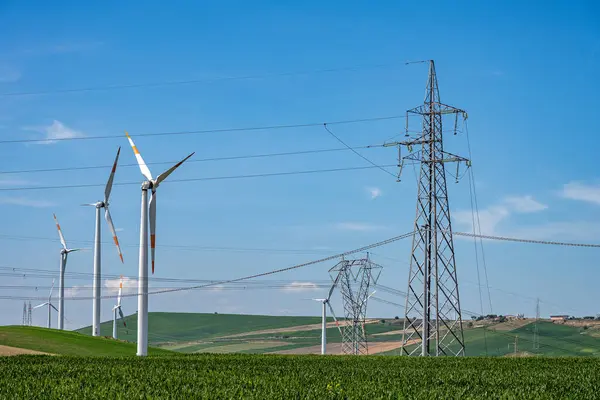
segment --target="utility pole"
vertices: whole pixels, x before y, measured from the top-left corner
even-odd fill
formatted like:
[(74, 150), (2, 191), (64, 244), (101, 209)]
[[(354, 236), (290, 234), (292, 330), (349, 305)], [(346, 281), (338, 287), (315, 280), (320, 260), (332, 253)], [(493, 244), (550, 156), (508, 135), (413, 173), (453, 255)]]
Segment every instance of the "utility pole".
[(514, 350), (514, 355), (516, 356), (518, 352), (518, 335), (515, 335)]
[(536, 304), (536, 317), (534, 325), (533, 344), (533, 350), (539, 350), (539, 339), (538, 322), (540, 318), (540, 304), (539, 299), (538, 297)]
[[(402, 348), (402, 354), (428, 356), (457, 356), (464, 355), (464, 342), (457, 276), (447, 189), (445, 163), (456, 162), (457, 180), (461, 163), (470, 168), (470, 160), (444, 151), (442, 132), (442, 117), (446, 115), (454, 115), (454, 131), (456, 135), (459, 115), (465, 120), (467, 116), (465, 111), (440, 102), (438, 83), (434, 63), (431, 59), (424, 104), (407, 111), (405, 141), (390, 143), (383, 145), (398, 147), (399, 165), (399, 181), (405, 159), (420, 163), (420, 173), (412, 249), (406, 301)], [(408, 115), (418, 115), (422, 117), (422, 131), (415, 136), (409, 135)], [(402, 157), (402, 147), (408, 148), (409, 155)], [(413, 151), (413, 147), (421, 147), (418, 151)]]
[(22, 325), (25, 326), (27, 325), (27, 304), (28, 303), (24, 302), (23, 307), (22, 321)]

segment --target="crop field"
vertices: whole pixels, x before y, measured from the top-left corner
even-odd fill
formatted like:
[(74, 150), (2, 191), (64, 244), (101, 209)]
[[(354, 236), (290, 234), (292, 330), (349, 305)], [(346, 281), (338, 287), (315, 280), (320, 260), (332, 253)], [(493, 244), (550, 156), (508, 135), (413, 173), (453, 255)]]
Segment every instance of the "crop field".
[(124, 399), (147, 398), (244, 398), (259, 399), (302, 398), (325, 399), (362, 398), (385, 398), (446, 399), (491, 398), (518, 399), (595, 398), (600, 384), (600, 360), (589, 358), (493, 358), (429, 359), (372, 356), (366, 357), (281, 356), (249, 355), (205, 355), (138, 358), (132, 357), (97, 358), (91, 357), (16, 356), (0, 358), (0, 398), (54, 399), (59, 398), (107, 398)]

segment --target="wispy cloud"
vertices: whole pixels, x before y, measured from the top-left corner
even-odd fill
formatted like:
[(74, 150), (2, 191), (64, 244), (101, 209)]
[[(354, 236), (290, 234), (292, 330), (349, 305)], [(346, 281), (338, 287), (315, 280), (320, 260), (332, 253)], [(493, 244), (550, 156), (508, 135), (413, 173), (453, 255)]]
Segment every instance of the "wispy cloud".
[(45, 136), (42, 141), (38, 142), (40, 144), (51, 144), (56, 143), (57, 140), (71, 139), (85, 136), (82, 132), (71, 128), (59, 121), (53, 120), (52, 124), (47, 126), (39, 127), (25, 127), (22, 129), (38, 132), (44, 134)]
[(5, 197), (0, 197), (0, 204), (7, 205), (22, 206), (26, 207), (43, 208), (52, 207), (56, 205), (55, 203), (49, 201), (36, 199), (32, 199), (21, 197), (9, 197), (3, 196)]
[(600, 185), (589, 185), (579, 182), (571, 182), (564, 185), (561, 193), (562, 197), (569, 199), (574, 200), (582, 201), (598, 205), (600, 205)]
[(373, 200), (381, 196), (382, 194), (382, 192), (380, 188), (374, 187), (370, 187), (365, 189), (367, 190), (367, 191), (370, 196), (371, 199)]
[(516, 197), (508, 197), (504, 199), (504, 202), (517, 212), (524, 213), (529, 213), (536, 212), (544, 210), (548, 208), (548, 206), (537, 201), (533, 199), (533, 197), (529, 195), (524, 196)]
[(301, 292), (314, 291), (319, 290), (317, 284), (310, 282), (292, 282), (284, 287), (282, 290), (288, 292)]
[[(542, 211), (548, 208), (548, 206), (537, 201), (530, 195), (524, 196), (510, 196), (505, 198), (497, 204), (479, 211), (477, 220), (477, 215), (475, 215), (475, 224), (479, 223), (481, 234), (488, 235), (493, 235), (497, 234), (497, 226), (503, 221), (507, 219), (514, 213), (533, 213)], [(473, 226), (473, 214), (471, 210), (460, 210), (452, 213), (453, 218), (458, 225), (460, 229), (464, 229), (472, 232)]]
[(342, 222), (334, 225), (335, 229), (350, 231), (372, 231), (381, 230), (385, 228), (383, 226), (375, 225), (367, 223), (355, 222)]
[(24, 186), (33, 185), (34, 183), (30, 181), (22, 179), (4, 178), (0, 178), (0, 187), (20, 186)]
[[(138, 287), (138, 280), (135, 278), (123, 277), (123, 287), (122, 294), (133, 294), (137, 293)], [(118, 294), (120, 279), (116, 278), (117, 279), (106, 279), (104, 282), (104, 288), (106, 288), (109, 295), (114, 295)]]

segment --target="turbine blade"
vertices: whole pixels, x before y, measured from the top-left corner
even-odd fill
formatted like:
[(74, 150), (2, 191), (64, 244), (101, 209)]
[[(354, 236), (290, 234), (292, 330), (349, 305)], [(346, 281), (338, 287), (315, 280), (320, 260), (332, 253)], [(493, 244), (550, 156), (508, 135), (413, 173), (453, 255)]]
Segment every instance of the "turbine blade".
[(156, 191), (152, 191), (152, 195), (150, 200), (149, 209), (149, 214), (150, 236), (151, 260), (152, 270), (152, 274), (154, 274), (155, 266), (155, 255), (156, 237), (155, 232), (156, 234)]
[(104, 200), (105, 204), (108, 204), (110, 195), (112, 188), (114, 178), (120, 153), (121, 147), (119, 146), (115, 160), (105, 188), (105, 196)]
[(121, 302), (122, 286), (122, 277), (121, 275), (119, 288), (118, 292), (117, 303), (117, 307), (119, 307), (121, 306)]
[(108, 206), (105, 206), (105, 218), (113, 237), (113, 240), (115, 244), (120, 258), (122, 263), (124, 262), (122, 252), (119, 243), (115, 228), (114, 226)]
[(53, 279), (50, 292), (50, 299), (52, 296), (52, 294), (55, 283), (55, 280)]
[(163, 181), (175, 170), (188, 159), (196, 153), (194, 152), (185, 157), (182, 161), (181, 161), (176, 164), (172, 167), (159, 175), (156, 180), (156, 186), (157, 186)]
[(331, 287), (329, 291), (326, 299), (329, 300), (331, 297), (334, 290), (336, 286), (335, 282)]
[(66, 250), (67, 248), (66, 242), (64, 237), (59, 223), (55, 214), (53, 214), (53, 215), (56, 225), (61, 243), (64, 249)]
[(51, 307), (56, 311), (58, 312), (58, 309), (52, 304), (50, 304), (50, 308)]
[(95, 208), (96, 204), (97, 203), (85, 203), (83, 204), (79, 204), (82, 206), (94, 206)]
[(152, 176), (150, 171), (144, 161), (139, 151), (135, 145), (133, 141), (127, 132), (125, 132), (130, 144), (132, 148), (140, 169), (142, 174), (148, 181), (152, 181)]
[(330, 311), (333, 317), (340, 334), (341, 337), (343, 337), (343, 335), (341, 329), (339, 325), (339, 323), (336, 317), (333, 309), (328, 300), (327, 303), (327, 304)]
[(48, 305), (48, 302), (41, 304), (34, 307), (31, 309), (35, 309)]
[(125, 323), (124, 315), (122, 311), (120, 305), (118, 308), (118, 313), (119, 311), (120, 318), (122, 321), (125, 327), (126, 327), (126, 321)]

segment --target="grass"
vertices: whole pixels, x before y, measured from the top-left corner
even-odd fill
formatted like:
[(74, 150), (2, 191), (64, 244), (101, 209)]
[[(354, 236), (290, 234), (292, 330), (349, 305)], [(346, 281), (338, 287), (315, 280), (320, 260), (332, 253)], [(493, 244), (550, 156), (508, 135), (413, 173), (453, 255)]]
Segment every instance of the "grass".
[(0, 358), (0, 398), (54, 399), (73, 398), (212, 398), (276, 399), (287, 398), (340, 399), (368, 398), (373, 399), (463, 399), (484, 398), (519, 399), (596, 398), (600, 384), (600, 360), (588, 358), (440, 358), (283, 356), (237, 355), (202, 355), (138, 358), (105, 358), (22, 356)]
[[(149, 313), (149, 342), (155, 344), (160, 343), (194, 341), (210, 339), (222, 336), (238, 334), (257, 330), (287, 328), (287, 327), (321, 323), (321, 317), (272, 316), (254, 315), (182, 313), (154, 313)], [(118, 335), (121, 340), (136, 341), (137, 314), (133, 314), (126, 317), (128, 329), (120, 325), (118, 329)], [(108, 321), (101, 324), (101, 335), (112, 335), (112, 321)], [(88, 326), (77, 331), (87, 335), (91, 335), (91, 327)]]
[[(105, 338), (99, 337), (92, 337), (75, 332), (57, 330), (37, 327), (17, 326), (2, 326), (0, 329), (0, 345), (29, 349), (57, 355), (84, 356), (131, 356), (136, 354), (136, 345), (133, 343), (126, 343)], [(149, 348), (149, 355), (171, 355), (176, 353), (162, 349)]]

